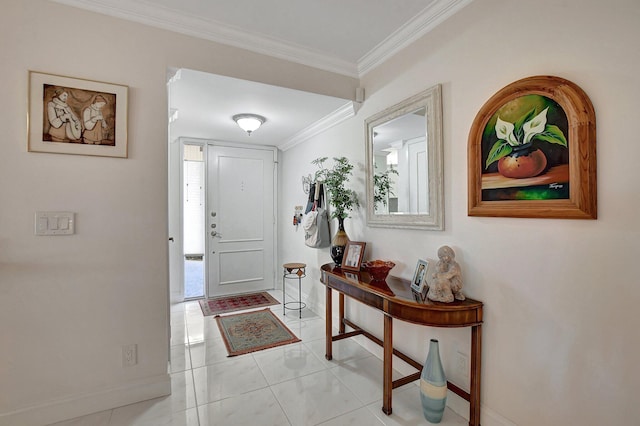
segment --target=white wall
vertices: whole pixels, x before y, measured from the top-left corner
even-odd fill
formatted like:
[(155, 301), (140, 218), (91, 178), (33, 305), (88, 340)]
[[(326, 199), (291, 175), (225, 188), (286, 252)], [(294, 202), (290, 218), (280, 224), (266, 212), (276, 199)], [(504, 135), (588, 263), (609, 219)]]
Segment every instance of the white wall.
[[(462, 266), (467, 294), (486, 303), (482, 371), (482, 424), (486, 426), (505, 424), (530, 425), (637, 425), (640, 412), (637, 397), (640, 381), (637, 307), (640, 300), (636, 263), (640, 248), (640, 227), (637, 218), (640, 207), (640, 146), (635, 129), (640, 95), (638, 42), (640, 38), (640, 3), (634, 0), (617, 0), (605, 3), (595, 0), (538, 1), (476, 0), (454, 17), (363, 78), (367, 99), (355, 118), (283, 154), (282, 220), (284, 224), (293, 206), (305, 200), (299, 177), (314, 171), (310, 161), (316, 157), (346, 155), (361, 168), (351, 183), (364, 196), (364, 120), (369, 116), (434, 84), (443, 84), (445, 156), (445, 232), (433, 232), (367, 228), (363, 209), (345, 223), (350, 239), (368, 242), (367, 258), (392, 259), (398, 264), (391, 273), (410, 278), (418, 258), (434, 258), (441, 244), (452, 245)], [(576, 82), (591, 97), (597, 116), (598, 220), (592, 221), (549, 219), (483, 218), (467, 216), (467, 135), (476, 113), (491, 95), (514, 80), (540, 74), (556, 75)], [(456, 377), (453, 361), (455, 351), (469, 352), (469, 331), (427, 328), (395, 322), (395, 341), (401, 349), (420, 360), (426, 357), (428, 338), (439, 337), (445, 368), (454, 381), (468, 387), (468, 379)], [(327, 250), (304, 249), (302, 231), (281, 226), (281, 261), (305, 261), (311, 268), (305, 284), (310, 302), (324, 305), (323, 286), (318, 283), (318, 266), (330, 260)], [(354, 319), (382, 336), (382, 316), (352, 302), (347, 310)]]
[[(0, 117), (0, 352), (0, 425), (42, 425), (164, 394), (170, 390), (166, 372), (168, 353), (167, 165), (167, 108), (166, 79), (168, 67), (185, 67), (340, 97), (349, 97), (355, 92), (356, 80), (248, 52), (40, 0), (3, 0), (0, 16), (0, 49), (2, 106)], [(28, 70), (129, 85), (129, 159), (30, 153), (26, 151), (26, 125)], [(34, 213), (38, 210), (68, 210), (76, 213), (76, 235), (63, 237), (34, 237)], [(122, 368), (121, 346), (134, 343), (138, 345), (138, 366)]]

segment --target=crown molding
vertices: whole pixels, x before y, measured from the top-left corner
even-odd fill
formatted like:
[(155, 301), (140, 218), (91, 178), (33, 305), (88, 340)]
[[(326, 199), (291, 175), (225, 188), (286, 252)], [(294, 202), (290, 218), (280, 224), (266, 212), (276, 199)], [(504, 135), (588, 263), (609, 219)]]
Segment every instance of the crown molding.
[(342, 122), (354, 116), (358, 110), (355, 102), (351, 101), (328, 115), (293, 135), (277, 147), (281, 150), (286, 151), (337, 125)]
[(191, 36), (204, 39), (323, 70), (355, 78), (361, 78), (407, 46), (418, 39), (474, 0), (436, 0), (403, 26), (397, 30), (360, 59), (357, 64), (280, 39), (250, 32), (221, 22), (192, 15), (144, 1), (119, 0), (107, 2), (99, 0), (51, 0), (59, 3)]
[(397, 53), (436, 27), (441, 23), (472, 2), (474, 0), (435, 0), (435, 1), (380, 43), (360, 59), (357, 64), (358, 74), (360, 78), (380, 65)]
[(111, 2), (107, 3), (97, 0), (51, 0), (58, 3), (83, 9), (195, 37), (204, 39), (304, 65), (358, 79), (357, 67), (355, 63), (276, 38), (256, 33), (251, 33), (236, 27), (213, 20), (207, 19), (176, 11), (163, 6), (153, 5), (143, 1), (134, 2), (121, 0), (115, 5)]

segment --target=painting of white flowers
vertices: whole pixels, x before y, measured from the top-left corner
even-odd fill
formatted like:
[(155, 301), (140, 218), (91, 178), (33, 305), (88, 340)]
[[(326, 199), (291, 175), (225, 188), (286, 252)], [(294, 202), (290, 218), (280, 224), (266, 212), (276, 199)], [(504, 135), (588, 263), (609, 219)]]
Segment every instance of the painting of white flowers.
[(490, 216), (576, 218), (596, 219), (596, 181), (595, 112), (587, 95), (575, 84), (562, 78), (549, 76), (537, 76), (522, 79), (507, 86), (495, 94), (482, 108), (474, 121), (469, 138), (469, 216)]
[(558, 103), (549, 98), (539, 95), (524, 95), (516, 98), (504, 104), (491, 118), (485, 127), (482, 142), (484, 169), (482, 179), (482, 199), (486, 201), (531, 199), (535, 200), (548, 199), (568, 199), (570, 182), (569, 169), (569, 149), (566, 135), (568, 126), (566, 113)]

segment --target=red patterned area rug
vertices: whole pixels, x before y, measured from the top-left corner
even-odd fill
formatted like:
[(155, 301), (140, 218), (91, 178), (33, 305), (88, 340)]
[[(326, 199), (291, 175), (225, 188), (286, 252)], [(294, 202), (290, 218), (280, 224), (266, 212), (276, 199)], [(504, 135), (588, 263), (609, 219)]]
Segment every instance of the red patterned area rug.
[(273, 313), (269, 308), (261, 310), (215, 317), (228, 352), (228, 356), (230, 357), (293, 343), (300, 341)]
[(260, 292), (258, 293), (253, 293), (230, 296), (226, 296), (202, 300), (199, 301), (202, 311), (204, 316), (216, 315), (241, 310), (268, 306), (280, 304), (280, 303), (267, 292)]

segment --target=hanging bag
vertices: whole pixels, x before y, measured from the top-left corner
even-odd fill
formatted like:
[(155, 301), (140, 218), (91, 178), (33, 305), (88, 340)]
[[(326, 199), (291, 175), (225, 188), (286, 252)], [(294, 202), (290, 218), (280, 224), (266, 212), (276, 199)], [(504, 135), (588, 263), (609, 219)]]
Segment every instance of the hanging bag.
[(322, 202), (322, 185), (316, 182), (315, 189), (314, 202), (311, 210), (303, 217), (302, 225), (305, 232), (305, 244), (310, 247), (315, 248), (319, 248), (328, 247), (330, 244), (330, 236), (328, 216), (326, 209), (321, 208), (318, 204)]

